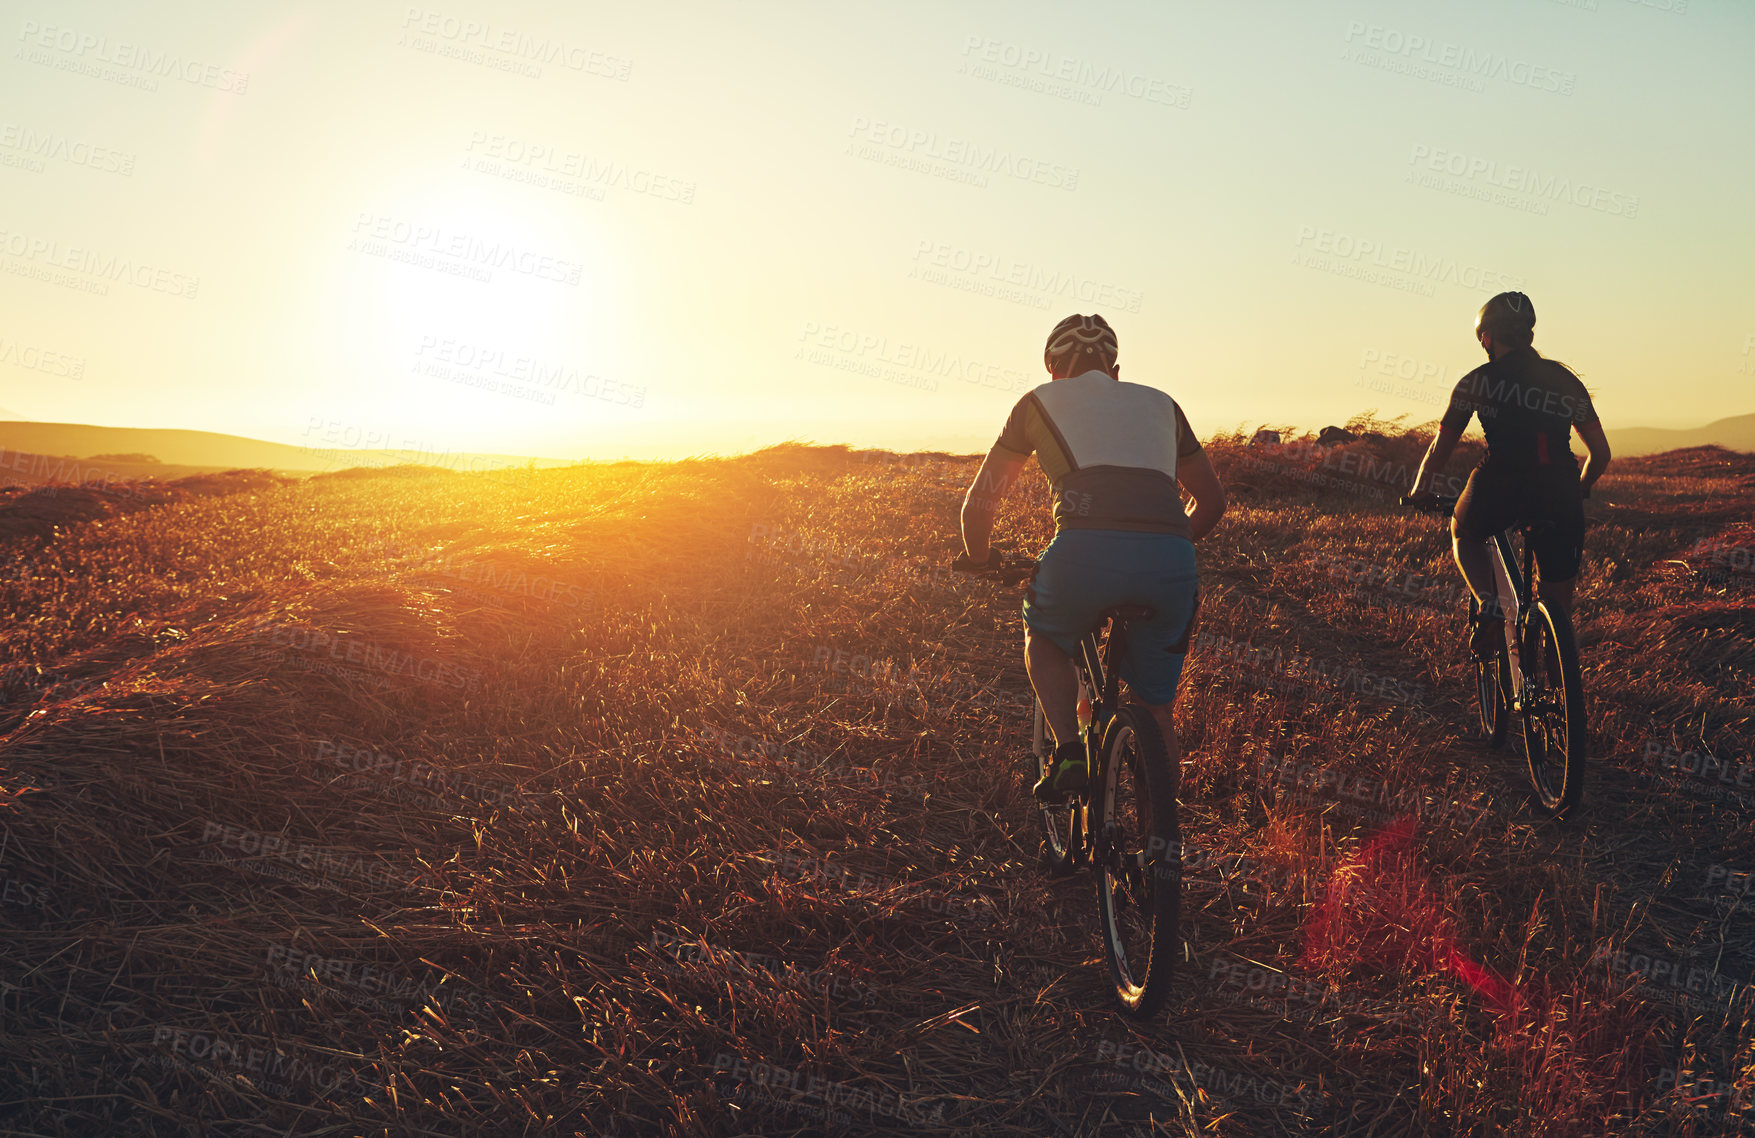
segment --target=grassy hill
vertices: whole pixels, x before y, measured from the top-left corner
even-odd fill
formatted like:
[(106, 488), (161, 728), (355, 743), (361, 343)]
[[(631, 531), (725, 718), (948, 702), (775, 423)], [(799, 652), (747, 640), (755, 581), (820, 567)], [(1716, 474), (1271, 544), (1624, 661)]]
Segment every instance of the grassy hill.
[[(235, 475), (89, 512), (72, 490), (48, 488), (0, 501), (0, 745), (0, 995), (0, 1117), (10, 1132), (41, 1134), (1113, 1134), (1719, 1135), (1743, 1124), (1755, 931), (1737, 874), (1751, 865), (1755, 671), (1755, 458), (1707, 450), (1619, 463), (1596, 495), (1580, 609), (1595, 756), (1580, 817), (1562, 827), (1535, 818), (1515, 754), (1473, 743), (1458, 596), (1440, 523), (1390, 506), (1424, 439), (1405, 436), (1335, 448), (1210, 443), (1234, 506), (1200, 552), (1205, 600), (1177, 711), (1184, 743), (1185, 955), (1179, 994), (1159, 1023), (1135, 1025), (1110, 1010), (1091, 879), (1044, 877), (1022, 761), (1032, 723), (1018, 645), (1017, 592), (948, 574), (958, 505), (977, 460), (785, 447), (735, 459), (465, 475), (409, 468), (282, 479)], [(1002, 509), (998, 532), (1031, 549), (1050, 536), (1039, 478)]]
[[(426, 451), (397, 447), (380, 445), (391, 440), (384, 431), (373, 435), (339, 424), (314, 424), (307, 433), (308, 443), (296, 446), (207, 431), (130, 428), (27, 421), (0, 421), (0, 476), (15, 477), (5, 464), (17, 465), (17, 456), (86, 456), (108, 454), (149, 454), (170, 465), (193, 469), (216, 470), (252, 468), (305, 472), (355, 467), (424, 464), (465, 472), (524, 465), (533, 461), (539, 466), (562, 465), (564, 460), (487, 453)], [(117, 467), (114, 462), (93, 465)]]
[(113, 485), (180, 478), (196, 474), (214, 474), (237, 468), (220, 465), (178, 464), (164, 463), (151, 456), (94, 455), (88, 458), (13, 450), (0, 451), (0, 491), (12, 491), (41, 486), (98, 484)]

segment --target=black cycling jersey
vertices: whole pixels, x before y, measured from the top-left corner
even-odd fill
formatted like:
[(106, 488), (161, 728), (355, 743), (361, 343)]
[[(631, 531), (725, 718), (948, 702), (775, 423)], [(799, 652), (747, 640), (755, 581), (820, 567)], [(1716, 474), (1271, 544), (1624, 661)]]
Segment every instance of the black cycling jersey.
[(1478, 414), (1487, 442), (1486, 469), (1535, 476), (1551, 474), (1576, 478), (1577, 466), (1569, 446), (1571, 429), (1598, 421), (1590, 396), (1577, 376), (1562, 364), (1542, 357), (1530, 346), (1510, 352), (1471, 371), (1457, 383), (1441, 424), (1460, 433)]
[(1543, 358), (1531, 347), (1516, 349), (1468, 373), (1457, 383), (1441, 425), (1461, 433), (1478, 414), (1487, 440), (1487, 454), (1469, 480), (1455, 511), (1460, 537), (1479, 542), (1520, 521), (1551, 522), (1529, 538), (1543, 580), (1564, 581), (1575, 578), (1580, 568), (1585, 527), (1577, 462), (1569, 448), (1572, 428), (1598, 421), (1595, 409), (1581, 381), (1564, 365)]

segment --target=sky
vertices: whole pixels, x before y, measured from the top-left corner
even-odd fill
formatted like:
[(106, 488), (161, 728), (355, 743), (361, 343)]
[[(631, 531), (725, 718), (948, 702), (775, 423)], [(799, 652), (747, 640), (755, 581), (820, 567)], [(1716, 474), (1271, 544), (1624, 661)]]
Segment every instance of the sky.
[(1538, 313), (1537, 347), (1582, 374), (1607, 427), (1687, 427), (1755, 410), (1755, 5), (1745, 0), (1414, 0), (1382, 2), (1116, 0), (1091, 5), (731, 0), (632, 5), (495, 2), (218, 4), (22, 0), (10, 5), (0, 97), (0, 418), (222, 431), (300, 445), (610, 458), (732, 453), (791, 439), (900, 449), (985, 450), (1020, 394), (1046, 379), (1040, 349), (1051, 325), (1070, 312), (1102, 312), (1118, 330), (1123, 378), (1168, 390), (1201, 436), (1239, 427), (1340, 423), (1365, 410), (1413, 424), (1436, 419), (1453, 382), (1481, 360), (1473, 314), (1497, 290), (1527, 291)]

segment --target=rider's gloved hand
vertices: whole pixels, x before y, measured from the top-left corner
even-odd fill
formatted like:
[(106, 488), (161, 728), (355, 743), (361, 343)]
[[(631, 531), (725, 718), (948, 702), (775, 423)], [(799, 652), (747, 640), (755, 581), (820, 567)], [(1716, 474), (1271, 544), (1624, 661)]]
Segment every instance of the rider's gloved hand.
[(1002, 566), (1002, 556), (999, 550), (990, 548), (987, 559), (983, 561), (972, 561), (966, 552), (958, 556), (953, 562), (952, 566), (953, 570), (964, 572), (977, 572), (996, 569)]
[(1415, 494), (1403, 495), (1400, 499), (1400, 505), (1407, 508), (1430, 510), (1436, 508), (1437, 495), (1431, 491), (1427, 490)]

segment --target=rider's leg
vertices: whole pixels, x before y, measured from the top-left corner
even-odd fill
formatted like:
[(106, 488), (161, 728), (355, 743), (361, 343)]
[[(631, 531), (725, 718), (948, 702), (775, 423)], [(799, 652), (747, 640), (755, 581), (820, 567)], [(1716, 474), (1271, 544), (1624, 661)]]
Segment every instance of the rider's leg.
[(1577, 580), (1582, 567), (1585, 526), (1581, 500), (1574, 485), (1563, 484), (1560, 488), (1550, 491), (1545, 507), (1553, 525), (1534, 539), (1534, 553), (1538, 568), (1538, 592), (1543, 601), (1571, 616)]
[[(1568, 540), (1567, 536), (1548, 533), (1536, 550), (1538, 570), (1537, 593), (1545, 604), (1562, 612), (1570, 619), (1572, 615), (1581, 556), (1582, 538)], [(1557, 685), (1563, 681), (1556, 645), (1549, 643), (1546, 663), (1550, 681)], [(1555, 569), (1555, 574), (1568, 573), (1563, 579), (1550, 579), (1549, 568)]]
[(1539, 582), (1538, 590), (1541, 600), (1565, 612), (1568, 616), (1572, 615), (1577, 578), (1573, 577), (1563, 581), (1549, 581), (1544, 579)]
[(1464, 580), (1484, 612), (1492, 613), (1498, 609), (1498, 584), (1495, 569), (1485, 541), (1472, 539), (1462, 533), (1458, 522), (1452, 518), (1453, 555)]
[(1454, 557), (1467, 585), (1478, 604), (1478, 618), (1470, 629), (1469, 650), (1476, 659), (1485, 660), (1493, 656), (1502, 640), (1504, 624), (1496, 570), (1486, 542), (1474, 539), (1464, 531), (1461, 523), (1453, 518), (1452, 527)]
[[(1530, 535), (1538, 575), (1537, 584), (1538, 595), (1546, 605), (1572, 617), (1577, 580), (1581, 569), (1585, 526), (1581, 500), (1575, 483), (1563, 481), (1545, 488), (1543, 508), (1551, 524)], [(1556, 645), (1549, 643), (1546, 664), (1550, 681), (1558, 686), (1563, 680)]]
[(1173, 705), (1164, 704), (1147, 706), (1157, 724), (1164, 741), (1169, 761), (1169, 769), (1176, 782), (1177, 792), (1180, 793), (1180, 762), (1179, 745), (1175, 730), (1172, 713)]
[[(1538, 583), (1538, 593), (1543, 602), (1571, 616), (1576, 582), (1575, 577), (1562, 581), (1549, 581), (1541, 578)], [(1547, 645), (1545, 664), (1549, 681), (1557, 686), (1563, 681), (1556, 645), (1550, 641)]]
[(1072, 660), (1047, 636), (1034, 633), (1026, 627), (1026, 645), (1025, 656), (1028, 675), (1042, 707), (1050, 730), (1058, 745), (1078, 738), (1077, 713), (1077, 674)]
[(1487, 542), (1512, 522), (1517, 504), (1511, 487), (1501, 478), (1490, 477), (1483, 466), (1472, 472), (1458, 500), (1452, 516), (1453, 555), (1460, 572), (1484, 616), (1490, 620), (1500, 615), (1497, 575)]

